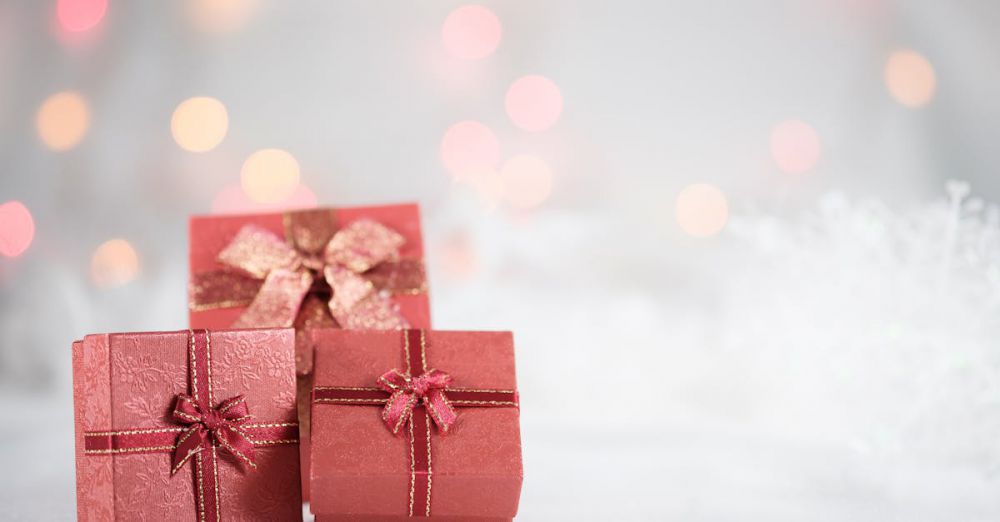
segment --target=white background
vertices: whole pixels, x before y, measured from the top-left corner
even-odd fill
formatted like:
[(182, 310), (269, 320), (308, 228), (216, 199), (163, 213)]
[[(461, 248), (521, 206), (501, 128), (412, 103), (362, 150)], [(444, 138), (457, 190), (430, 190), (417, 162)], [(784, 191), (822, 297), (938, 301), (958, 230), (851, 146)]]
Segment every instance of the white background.
[[(442, 329), (509, 329), (515, 331), (522, 402), (525, 479), (519, 520), (1000, 520), (1000, 410), (996, 290), (984, 286), (1000, 255), (958, 262), (943, 283), (937, 266), (955, 244), (945, 242), (949, 212), (940, 204), (946, 178), (965, 179), (986, 201), (1000, 201), (1000, 40), (1000, 4), (988, 1), (490, 1), (505, 31), (497, 52), (482, 61), (464, 62), (448, 56), (439, 38), (443, 20), (459, 3), (448, 1), (258, 2), (240, 27), (217, 35), (193, 29), (184, 2), (115, 1), (93, 36), (81, 43), (63, 43), (54, 28), (52, 1), (6, 0), (0, 7), (0, 200), (22, 200), (33, 212), (38, 232), (30, 249), (17, 259), (0, 259), (0, 439), (0, 504), (6, 520), (67, 520), (75, 514), (69, 343), (89, 332), (181, 329), (186, 326), (186, 216), (210, 211), (214, 194), (238, 181), (242, 160), (260, 147), (291, 151), (322, 205), (348, 205), (417, 200), (423, 205), (435, 325)], [(550, 163), (556, 180), (551, 198), (530, 212), (485, 208), (474, 192), (450, 179), (438, 154), (447, 127), (467, 118), (484, 122), (498, 134), (503, 159), (528, 152)], [(218, 97), (229, 109), (230, 131), (219, 147), (203, 155), (183, 151), (171, 139), (169, 117), (178, 103), (196, 94)], [(34, 132), (35, 113), (46, 96), (68, 88), (82, 93), (91, 105), (91, 127), (81, 146), (62, 154), (45, 149)], [(504, 111), (504, 92), (525, 74), (542, 74), (558, 84), (566, 106), (558, 123), (543, 133), (527, 133), (512, 125)], [(704, 182), (719, 186), (730, 200), (731, 222), (720, 235), (702, 240), (685, 236), (674, 220), (674, 200), (683, 186)], [(887, 93), (882, 72), (891, 51), (912, 48), (932, 62), (938, 79), (934, 99), (922, 109), (904, 108)], [(812, 124), (823, 146), (820, 161), (806, 174), (788, 175), (776, 167), (767, 142), (773, 125), (792, 117)], [(118, 288), (97, 288), (89, 278), (90, 256), (99, 243), (118, 236), (134, 244), (141, 262), (138, 279)]]

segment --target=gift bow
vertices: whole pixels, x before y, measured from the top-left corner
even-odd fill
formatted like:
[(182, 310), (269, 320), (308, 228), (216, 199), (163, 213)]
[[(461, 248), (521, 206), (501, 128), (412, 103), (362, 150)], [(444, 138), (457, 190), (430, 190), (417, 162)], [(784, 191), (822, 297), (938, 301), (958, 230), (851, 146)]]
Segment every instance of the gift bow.
[(237, 396), (221, 402), (217, 407), (202, 411), (195, 399), (185, 394), (180, 394), (177, 398), (173, 414), (174, 419), (190, 427), (178, 437), (174, 453), (172, 473), (176, 473), (190, 458), (204, 448), (206, 442), (214, 442), (231, 453), (247, 466), (256, 469), (255, 456), (253, 445), (241, 428), (251, 417), (244, 396)]
[(325, 245), (318, 245), (316, 241), (297, 241), (295, 247), (270, 231), (255, 225), (245, 225), (218, 256), (218, 261), (264, 281), (253, 300), (234, 325), (235, 328), (258, 327), (289, 327), (293, 325), (303, 302), (318, 277), (322, 277), (333, 292), (327, 304), (331, 315), (344, 328), (404, 329), (408, 325), (388, 297), (378, 292), (373, 283), (361, 275), (382, 263), (397, 260), (399, 249), (405, 241), (400, 234), (372, 220), (359, 219), (333, 234)]
[(452, 379), (447, 373), (435, 369), (431, 369), (414, 378), (407, 373), (397, 369), (392, 369), (381, 376), (377, 381), (378, 386), (391, 394), (383, 410), (383, 419), (393, 434), (398, 434), (400, 429), (410, 417), (418, 401), (422, 401), (441, 433), (447, 433), (458, 417), (445, 392)]

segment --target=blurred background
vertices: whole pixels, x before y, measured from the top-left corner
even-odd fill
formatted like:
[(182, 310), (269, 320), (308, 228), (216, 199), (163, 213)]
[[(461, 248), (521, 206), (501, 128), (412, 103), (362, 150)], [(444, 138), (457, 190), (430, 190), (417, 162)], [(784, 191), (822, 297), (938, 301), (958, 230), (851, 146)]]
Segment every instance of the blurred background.
[(87, 333), (186, 328), (186, 222), (188, 215), (416, 201), (422, 205), (435, 325), (442, 329), (512, 329), (517, 339), (526, 473), (519, 520), (1000, 520), (1000, 211), (1000, 146), (1000, 4), (985, 0), (545, 1), (462, 2), (198, 0), (168, 2), (99, 0), (4, 0), (0, 7), (0, 405), (7, 420), (0, 429), (0, 502), (7, 520), (71, 520), (75, 514), (69, 343)]

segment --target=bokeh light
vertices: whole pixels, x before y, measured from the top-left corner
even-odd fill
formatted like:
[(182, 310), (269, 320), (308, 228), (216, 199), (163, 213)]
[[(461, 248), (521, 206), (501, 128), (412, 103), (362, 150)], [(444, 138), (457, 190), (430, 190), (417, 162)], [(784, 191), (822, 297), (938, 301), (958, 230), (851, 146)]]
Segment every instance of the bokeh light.
[(107, 0), (58, 0), (56, 10), (57, 18), (61, 27), (66, 31), (75, 32), (86, 31), (96, 26), (105, 16), (107, 9)]
[(179, 104), (172, 115), (171, 122), (171, 131), (175, 141), (183, 149), (194, 152), (204, 152), (215, 148), (225, 137), (228, 130), (228, 115), (225, 107), (219, 100), (209, 97), (192, 97)]
[(445, 274), (456, 280), (466, 280), (475, 275), (479, 267), (479, 262), (468, 234), (461, 231), (457, 231), (448, 235), (437, 250), (437, 256)]
[(245, 27), (260, 9), (261, 0), (187, 0), (186, 10), (188, 17), (195, 28), (206, 33), (222, 34), (237, 31)]
[(89, 110), (86, 102), (80, 94), (70, 91), (53, 94), (43, 102), (36, 115), (36, 125), (38, 134), (41, 140), (48, 148), (58, 151), (65, 151), (71, 149), (80, 143), (88, 130), (90, 118)]
[(450, 127), (444, 134), (441, 144), (441, 157), (445, 167), (456, 179), (461, 179), (487, 170), (496, 169), (499, 162), (499, 140), (491, 129), (480, 122), (468, 120), (457, 123)]
[(280, 149), (262, 149), (251, 154), (244, 163), (241, 170), (241, 184), (248, 197), (254, 201), (267, 204), (281, 202), (287, 199), (294, 193), (300, 182), (300, 169), (297, 160), (287, 151)]
[(289, 197), (278, 205), (282, 208), (295, 209), (312, 208), (318, 205), (317, 197), (314, 191), (304, 184), (300, 183)]
[(504, 183), (499, 172), (495, 170), (485, 170), (477, 173), (466, 181), (475, 190), (484, 211), (489, 212), (496, 210), (500, 205), (504, 197)]
[(506, 94), (505, 101), (506, 112), (511, 120), (517, 127), (530, 132), (538, 132), (548, 129), (558, 121), (563, 109), (563, 100), (559, 89), (556, 84), (546, 77), (535, 75), (529, 75), (516, 80), (509, 88)]
[(135, 279), (139, 272), (139, 259), (135, 250), (129, 242), (123, 239), (112, 239), (102, 244), (94, 251), (91, 261), (91, 277), (94, 285), (100, 288), (109, 288), (124, 285)]
[(699, 183), (687, 186), (679, 193), (676, 199), (675, 212), (676, 220), (683, 231), (691, 236), (700, 237), (706, 237), (715, 235), (723, 229), (727, 222), (729, 213), (727, 199), (721, 190), (712, 185)]
[(781, 122), (773, 128), (770, 137), (771, 154), (779, 169), (787, 173), (797, 174), (806, 172), (816, 166), (820, 157), (821, 146), (818, 134), (809, 124), (799, 120), (792, 119)]
[(501, 22), (494, 12), (484, 6), (476, 5), (467, 5), (458, 8), (451, 12), (445, 20), (442, 29), (442, 41), (445, 48), (450, 54), (460, 59), (471, 60), (481, 59), (493, 53), (500, 43), (502, 32)]
[(886, 86), (891, 96), (900, 103), (906, 106), (916, 108), (928, 104), (933, 98), (936, 87), (936, 76), (932, 65), (923, 55), (911, 50), (901, 50), (892, 53), (885, 66), (884, 77)]
[(296, 209), (313, 208), (317, 206), (317, 196), (309, 187), (300, 183), (290, 197), (286, 200), (273, 203), (261, 203), (250, 199), (239, 184), (226, 185), (213, 199), (211, 210), (213, 214), (234, 214), (273, 211), (287, 209)]
[(541, 159), (530, 155), (518, 155), (505, 162), (500, 173), (503, 189), (504, 200), (513, 206), (522, 209), (528, 209), (536, 207), (545, 201), (551, 195), (553, 188), (553, 174), (547, 163)]
[(9, 201), (0, 205), (0, 255), (7, 257), (16, 257), (25, 252), (32, 242), (35, 234), (35, 228), (34, 221), (30, 212), (24, 204), (18, 201)]

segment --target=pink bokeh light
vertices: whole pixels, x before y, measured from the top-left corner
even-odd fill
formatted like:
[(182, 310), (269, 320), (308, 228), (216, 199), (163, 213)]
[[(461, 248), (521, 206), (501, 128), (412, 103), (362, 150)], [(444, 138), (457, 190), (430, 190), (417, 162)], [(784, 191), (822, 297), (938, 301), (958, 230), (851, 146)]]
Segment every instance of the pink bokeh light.
[(285, 200), (273, 203), (262, 203), (252, 200), (238, 183), (225, 186), (213, 199), (211, 209), (212, 214), (233, 214), (277, 211), (284, 209), (301, 209), (317, 207), (317, 195), (308, 187), (300, 183), (292, 194)]
[(498, 165), (500, 148), (498, 139), (494, 132), (487, 126), (477, 121), (467, 120), (455, 124), (446, 131), (441, 142), (441, 157), (445, 167), (456, 179), (463, 179), (482, 172), (495, 169)]
[(31, 213), (24, 204), (18, 201), (8, 201), (0, 206), (0, 255), (7, 257), (17, 257), (27, 250), (33, 240), (35, 233), (35, 226)]
[(817, 164), (820, 157), (821, 147), (819, 136), (812, 126), (800, 120), (792, 119), (781, 122), (773, 128), (770, 138), (770, 146), (773, 159), (781, 170), (788, 173), (797, 174), (809, 171)]
[(58, 21), (61, 28), (70, 32), (81, 32), (89, 30), (101, 22), (107, 11), (107, 0), (58, 0), (56, 11)]
[(545, 77), (537, 75), (529, 75), (516, 80), (509, 88), (506, 94), (505, 101), (506, 112), (511, 120), (517, 127), (530, 132), (537, 132), (545, 130), (553, 126), (560, 118), (563, 108), (563, 98), (557, 85), (551, 80)]
[(540, 158), (528, 155), (520, 155), (509, 159), (505, 162), (500, 174), (502, 182), (504, 199), (515, 208), (523, 210), (539, 206), (549, 198), (553, 191), (554, 182), (552, 170), (546, 162)]
[(502, 26), (500, 21), (493, 11), (480, 5), (466, 5), (456, 9), (449, 14), (442, 27), (442, 41), (445, 48), (451, 55), (464, 60), (476, 60), (484, 58), (493, 53), (499, 45), (502, 33)]
[(479, 269), (479, 261), (468, 234), (461, 231), (456, 231), (447, 236), (437, 249), (438, 258), (443, 271), (451, 278), (455, 280), (467, 280), (472, 278)]

